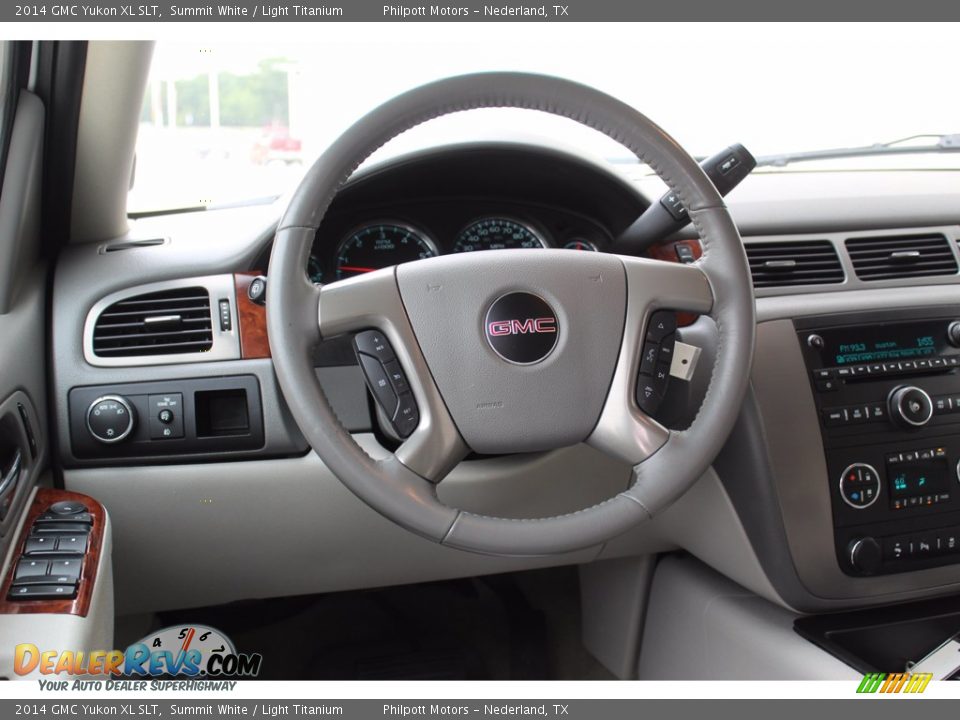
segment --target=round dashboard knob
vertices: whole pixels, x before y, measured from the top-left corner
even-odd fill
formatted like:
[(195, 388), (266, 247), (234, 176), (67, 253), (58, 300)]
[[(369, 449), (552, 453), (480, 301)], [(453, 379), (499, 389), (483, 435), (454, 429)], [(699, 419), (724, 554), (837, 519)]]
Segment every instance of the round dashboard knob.
[(899, 424), (909, 427), (922, 427), (929, 422), (933, 414), (933, 404), (929, 395), (923, 390), (914, 386), (902, 386), (891, 391), (888, 400), (890, 415)]
[(947, 339), (950, 344), (955, 347), (960, 347), (960, 320), (949, 323), (947, 331)]
[(105, 443), (117, 443), (131, 434), (135, 424), (135, 413), (129, 401), (120, 395), (107, 395), (98, 398), (92, 402), (87, 411), (87, 426), (90, 433), (96, 440)]
[(848, 546), (848, 555), (851, 565), (857, 570), (864, 574), (872, 574), (881, 568), (882, 560), (882, 550), (878, 541), (872, 537), (865, 537), (852, 540)]

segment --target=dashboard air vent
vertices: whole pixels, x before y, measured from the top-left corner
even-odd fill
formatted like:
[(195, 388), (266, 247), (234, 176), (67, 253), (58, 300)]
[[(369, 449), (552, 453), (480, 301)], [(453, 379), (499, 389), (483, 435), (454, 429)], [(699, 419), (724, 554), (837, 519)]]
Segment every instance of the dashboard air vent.
[(941, 234), (915, 234), (900, 236), (853, 238), (846, 240), (846, 247), (856, 273), (861, 280), (869, 281), (902, 278), (956, 274), (958, 269), (951, 247), (945, 236)]
[(212, 348), (213, 336), (209, 294), (204, 287), (187, 287), (167, 290), (125, 298), (107, 307), (96, 320), (93, 336), (93, 350), (95, 355), (102, 357), (126, 357), (204, 352)]
[(801, 241), (745, 243), (754, 288), (842, 283), (845, 277), (843, 269), (833, 244), (828, 240), (805, 240)]

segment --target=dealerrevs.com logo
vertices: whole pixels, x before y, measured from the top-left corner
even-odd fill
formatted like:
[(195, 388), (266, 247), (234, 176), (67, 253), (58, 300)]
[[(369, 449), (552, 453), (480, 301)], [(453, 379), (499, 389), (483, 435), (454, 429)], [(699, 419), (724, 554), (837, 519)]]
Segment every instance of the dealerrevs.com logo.
[(904, 693), (909, 694), (916, 694), (923, 693), (932, 678), (932, 673), (871, 673), (864, 676), (857, 689), (857, 693), (871, 693), (894, 694)]
[[(14, 669), (17, 675), (52, 679), (57, 676), (99, 678), (110, 681), (117, 679), (173, 677), (178, 678), (205, 678), (256, 677), (261, 670), (262, 658), (260, 654), (237, 653), (232, 641), (221, 632), (211, 627), (201, 625), (170, 626), (147, 636), (123, 650), (102, 650), (86, 651), (43, 649), (32, 643), (22, 643), (15, 646)], [(68, 682), (45, 683), (51, 689), (67, 689)]]

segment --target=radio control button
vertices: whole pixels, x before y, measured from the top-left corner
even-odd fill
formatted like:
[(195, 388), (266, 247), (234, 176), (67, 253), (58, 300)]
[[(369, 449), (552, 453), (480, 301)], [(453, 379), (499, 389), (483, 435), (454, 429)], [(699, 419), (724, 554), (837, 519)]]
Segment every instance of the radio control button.
[(881, 403), (874, 403), (867, 406), (866, 410), (870, 421), (878, 421), (886, 419), (887, 413), (885, 405)]
[(946, 366), (951, 367), (956, 367), (960, 366), (960, 356), (954, 355), (943, 357)]
[(869, 373), (869, 366), (865, 365), (859, 365), (851, 367), (851, 372), (853, 376), (860, 376), (865, 375)]
[(852, 376), (853, 373), (851, 367), (842, 367), (837, 369), (837, 376), (843, 378)]
[(833, 369), (825, 368), (823, 369), (818, 369), (813, 371), (813, 376), (815, 380), (822, 380), (831, 379), (834, 375)]
[(914, 386), (901, 386), (890, 392), (888, 403), (891, 416), (900, 424), (910, 427), (921, 427), (927, 424), (933, 415), (934, 405), (929, 395), (923, 390)]
[(880, 544), (871, 536), (850, 541), (848, 547), (849, 559), (852, 566), (863, 574), (868, 575), (872, 574), (880, 569), (882, 561), (882, 550)]
[(934, 358), (930, 360), (930, 368), (942, 368), (946, 366), (944, 359), (940, 358)]
[(952, 397), (946, 396), (939, 396), (933, 399), (934, 413), (937, 414), (945, 414), (953, 411), (953, 401)]
[(938, 537), (940, 541), (940, 546), (941, 552), (948, 553), (952, 553), (957, 552), (960, 547), (960, 533), (955, 530), (945, 530), (938, 533)]
[(849, 418), (851, 423), (861, 423), (867, 421), (867, 412), (865, 407), (856, 406), (849, 408)]
[(840, 426), (846, 424), (848, 421), (848, 411), (844, 408), (827, 408), (822, 411), (824, 424), (828, 427)]
[(906, 371), (912, 371), (917, 369), (916, 361), (904, 361), (900, 363), (901, 367), (901, 370)]
[(816, 380), (816, 387), (819, 392), (832, 392), (838, 390), (840, 386), (838, 380), (830, 378), (823, 380)]

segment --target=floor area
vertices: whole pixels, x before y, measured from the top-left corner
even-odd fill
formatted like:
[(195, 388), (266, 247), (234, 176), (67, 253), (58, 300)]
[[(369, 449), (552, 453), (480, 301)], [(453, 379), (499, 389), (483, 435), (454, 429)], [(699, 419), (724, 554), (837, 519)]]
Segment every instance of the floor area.
[(580, 641), (579, 597), (576, 568), (559, 568), (522, 573), (302, 597), (247, 601), (221, 606), (161, 613), (149, 617), (117, 619), (118, 648), (138, 639), (149, 629), (199, 622), (217, 628), (232, 638), (239, 652), (260, 652), (263, 656), (261, 679), (426, 680), (467, 680), (610, 679), (614, 678), (586, 652)]

